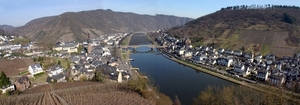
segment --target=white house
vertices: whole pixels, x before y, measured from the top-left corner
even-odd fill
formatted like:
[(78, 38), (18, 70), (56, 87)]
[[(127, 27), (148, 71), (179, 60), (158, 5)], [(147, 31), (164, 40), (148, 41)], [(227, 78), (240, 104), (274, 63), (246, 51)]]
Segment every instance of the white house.
[(233, 59), (229, 58), (218, 58), (217, 60), (217, 64), (220, 65), (221, 65), (225, 66), (230, 67), (230, 66), (233, 62)]
[(193, 57), (193, 58), (195, 62), (200, 63), (204, 61), (204, 60), (208, 58), (207, 55), (203, 54), (196, 56)]
[(53, 50), (60, 51), (64, 50), (68, 52), (69, 53), (77, 52), (77, 48), (79, 47), (79, 43), (75, 42), (69, 42), (63, 43), (63, 42), (59, 44), (57, 44), (54, 48), (53, 46)]
[(242, 52), (240, 51), (234, 51), (234, 55), (237, 56), (241, 56), (242, 54)]
[(68, 52), (69, 53), (77, 52), (77, 49), (79, 45), (79, 43), (66, 43), (62, 46), (62, 50), (64, 50)]
[(243, 65), (237, 65), (239, 66), (234, 66), (234, 71), (239, 73), (243, 73), (245, 70), (245, 66)]
[(0, 88), (0, 89), (2, 92), (2, 94), (6, 93), (8, 91), (14, 91), (15, 89), (15, 85), (13, 84), (5, 88)]
[(64, 75), (61, 73), (57, 75), (53, 75), (51, 78), (51, 81), (57, 80), (55, 81), (59, 82), (67, 82), (65, 75)]
[(184, 53), (184, 57), (192, 57), (193, 52), (191, 51), (185, 51)]
[(223, 53), (225, 50), (222, 48), (218, 50), (219, 53)]
[(108, 40), (107, 43), (107, 45), (113, 45), (114, 41), (115, 40)]
[(183, 55), (185, 51), (185, 49), (183, 48), (181, 48), (178, 53), (178, 55)]
[(281, 71), (282, 69), (282, 63), (280, 62), (276, 64), (276, 69), (277, 69)]
[(217, 50), (213, 48), (212, 48), (208, 50), (210, 51), (208, 52), (215, 52)]
[(203, 46), (202, 49), (204, 51), (208, 51), (209, 49), (209, 47), (207, 47)]
[(225, 54), (229, 54), (230, 55), (234, 54), (234, 51), (230, 50), (226, 50), (225, 53)]
[(265, 70), (258, 70), (257, 73), (256, 78), (258, 78), (266, 81), (267, 79), (268, 81), (269, 73), (269, 72)]
[(47, 71), (48, 75), (51, 77), (55, 75), (57, 75), (63, 72), (65, 70), (59, 65), (57, 65), (52, 67), (48, 70)]
[(111, 55), (110, 52), (106, 51), (101, 55), (104, 56), (110, 56)]
[(249, 70), (254, 68), (246, 67), (243, 65), (238, 65), (240, 66), (235, 66), (234, 69), (235, 72), (239, 73), (245, 77), (246, 76), (250, 74), (252, 70)]
[(0, 48), (0, 50), (3, 50), (10, 49), (14, 46), (12, 45), (1, 45)]
[(39, 63), (37, 64), (33, 64), (28, 67), (28, 71), (33, 75), (43, 72), (44, 72), (42, 68)]

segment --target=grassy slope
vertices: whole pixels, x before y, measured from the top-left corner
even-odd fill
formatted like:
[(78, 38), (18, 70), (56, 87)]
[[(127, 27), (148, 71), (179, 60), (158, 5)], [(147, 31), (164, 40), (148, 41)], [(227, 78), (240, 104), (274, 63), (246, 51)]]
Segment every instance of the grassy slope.
[(59, 60), (61, 62), (61, 66), (65, 69), (66, 69), (70, 66), (68, 66), (71, 62), (68, 60), (62, 58), (56, 57), (51, 58), (53, 59), (57, 64)]
[(15, 44), (17, 43), (26, 44), (30, 42), (30, 40), (25, 38), (16, 38), (11, 42)]
[(230, 38), (225, 39), (221, 39), (220, 46), (216, 46), (219, 48), (233, 49), (238, 45), (240, 44), (239, 40), (238, 42), (239, 36), (241, 33), (240, 31), (236, 31), (236, 32), (229, 37)]

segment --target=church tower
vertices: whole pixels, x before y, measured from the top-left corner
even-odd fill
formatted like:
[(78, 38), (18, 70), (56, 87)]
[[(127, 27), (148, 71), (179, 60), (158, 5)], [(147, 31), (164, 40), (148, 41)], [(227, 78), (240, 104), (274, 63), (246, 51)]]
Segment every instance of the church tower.
[(88, 50), (87, 48), (88, 53), (91, 53), (92, 49), (91, 39), (90, 38), (90, 34), (88, 32), (88, 42), (87, 40), (88, 44)]

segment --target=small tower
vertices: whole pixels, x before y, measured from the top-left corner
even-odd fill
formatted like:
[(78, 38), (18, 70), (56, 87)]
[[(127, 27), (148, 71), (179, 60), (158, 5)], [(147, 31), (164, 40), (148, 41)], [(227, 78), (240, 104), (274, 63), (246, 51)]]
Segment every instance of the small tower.
[(91, 53), (92, 49), (91, 41), (90, 38), (90, 34), (88, 32), (88, 42), (87, 40), (88, 44), (88, 53)]
[(118, 80), (117, 81), (118, 83), (122, 83), (122, 73), (120, 71), (118, 75)]
[(191, 40), (188, 36), (185, 40), (185, 45), (191, 45)]

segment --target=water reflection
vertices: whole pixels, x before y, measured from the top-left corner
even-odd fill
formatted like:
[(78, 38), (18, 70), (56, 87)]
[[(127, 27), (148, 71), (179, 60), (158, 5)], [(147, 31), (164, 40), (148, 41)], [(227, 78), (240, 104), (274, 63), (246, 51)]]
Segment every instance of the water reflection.
[[(155, 53), (133, 53), (130, 57), (135, 59), (135, 61), (131, 63), (133, 67), (137, 67), (140, 68), (140, 71), (146, 74), (152, 78), (155, 82), (155, 85), (159, 86), (161, 92), (167, 95), (171, 98), (175, 97), (173, 96), (177, 94), (182, 104), (186, 105), (190, 105), (192, 102), (192, 98), (193, 98), (197, 97), (200, 92), (201, 91), (205, 89), (208, 85), (213, 85), (220, 86), (232, 84), (232, 83), (204, 73), (202, 73), (186, 66), (177, 63), (163, 57), (161, 53), (155, 49), (154, 48)], [(141, 48), (137, 48), (137, 51), (148, 51), (152, 48), (144, 47), (139, 47)]]

